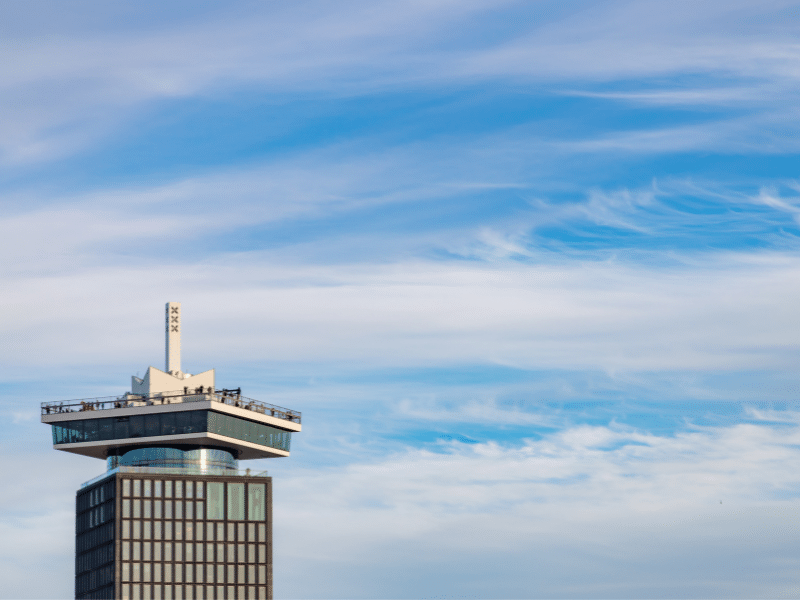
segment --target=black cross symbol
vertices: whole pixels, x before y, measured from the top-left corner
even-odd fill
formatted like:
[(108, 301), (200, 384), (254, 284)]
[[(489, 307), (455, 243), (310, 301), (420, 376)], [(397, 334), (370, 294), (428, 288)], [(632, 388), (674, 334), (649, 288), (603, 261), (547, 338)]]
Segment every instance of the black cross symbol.
[(179, 310), (178, 307), (171, 307), (171, 309), (172, 313), (177, 314)]
[(178, 322), (178, 318), (177, 316), (173, 316), (172, 318), (171, 316), (171, 322), (176, 323)]
[(173, 325), (171, 329), (172, 332), (178, 332), (178, 327), (177, 325)]

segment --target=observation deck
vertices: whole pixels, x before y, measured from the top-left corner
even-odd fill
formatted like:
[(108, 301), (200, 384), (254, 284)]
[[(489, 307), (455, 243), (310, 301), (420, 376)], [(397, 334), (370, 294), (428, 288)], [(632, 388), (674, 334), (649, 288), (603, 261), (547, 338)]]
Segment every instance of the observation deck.
[(128, 393), (118, 396), (49, 402), (41, 404), (42, 422), (53, 426), (53, 448), (96, 458), (105, 458), (128, 451), (136, 447), (223, 448), (233, 452), (237, 459), (272, 458), (289, 456), (291, 432), (301, 432), (301, 413), (242, 396), (239, 390), (223, 390), (205, 389), (201, 386), (192, 390), (138, 394)]

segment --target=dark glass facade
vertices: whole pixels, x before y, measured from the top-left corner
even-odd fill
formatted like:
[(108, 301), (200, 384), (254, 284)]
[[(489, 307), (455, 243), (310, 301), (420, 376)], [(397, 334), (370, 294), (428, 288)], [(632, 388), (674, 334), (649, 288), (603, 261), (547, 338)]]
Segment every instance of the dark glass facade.
[(114, 580), (115, 545), (116, 483), (114, 478), (110, 478), (78, 492), (76, 499), (76, 564), (75, 597), (83, 599), (106, 598), (114, 598)]
[(272, 598), (271, 478), (231, 476), (189, 476), (119, 472), (79, 492), (77, 502), (78, 525), (77, 530), (76, 599), (121, 598), (127, 600), (195, 600), (232, 598), (266, 600)]
[(102, 441), (146, 437), (152, 437), (207, 432), (223, 435), (236, 439), (286, 451), (290, 451), (291, 433), (265, 424), (207, 410), (168, 412), (120, 417), (82, 419), (53, 424), (53, 443), (58, 444)]

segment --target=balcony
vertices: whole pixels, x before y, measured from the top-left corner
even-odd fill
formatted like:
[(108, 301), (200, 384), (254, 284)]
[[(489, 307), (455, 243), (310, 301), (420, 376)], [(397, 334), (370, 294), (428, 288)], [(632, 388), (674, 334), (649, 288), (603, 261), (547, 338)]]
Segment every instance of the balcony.
[(301, 425), (301, 412), (295, 411), (242, 396), (239, 390), (223, 390), (205, 389), (201, 387), (193, 390), (185, 388), (181, 391), (163, 392), (147, 395), (125, 393), (120, 396), (116, 396), (49, 402), (41, 403), (41, 415), (97, 411), (145, 406), (153, 406), (193, 402), (216, 402), (295, 423)]

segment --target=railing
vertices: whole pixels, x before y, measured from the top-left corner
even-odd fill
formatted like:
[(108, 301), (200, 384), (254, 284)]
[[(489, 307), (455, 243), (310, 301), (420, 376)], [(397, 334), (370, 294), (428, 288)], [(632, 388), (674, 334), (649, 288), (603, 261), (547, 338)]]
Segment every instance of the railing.
[(80, 485), (80, 489), (85, 488), (117, 473), (162, 474), (185, 475), (221, 476), (230, 477), (234, 476), (245, 477), (268, 477), (268, 471), (255, 472), (250, 469), (240, 470), (217, 469), (212, 471), (193, 468), (176, 468), (142, 467), (118, 466)]
[(237, 390), (227, 390), (217, 391), (213, 389), (204, 392), (202, 387), (191, 390), (185, 389), (181, 391), (152, 393), (153, 394), (133, 394), (127, 393), (120, 396), (114, 396), (62, 401), (46, 402), (41, 404), (41, 414), (46, 415), (147, 406), (204, 401), (214, 401), (300, 424), (301, 420), (301, 413), (293, 410), (266, 403), (242, 396)]

